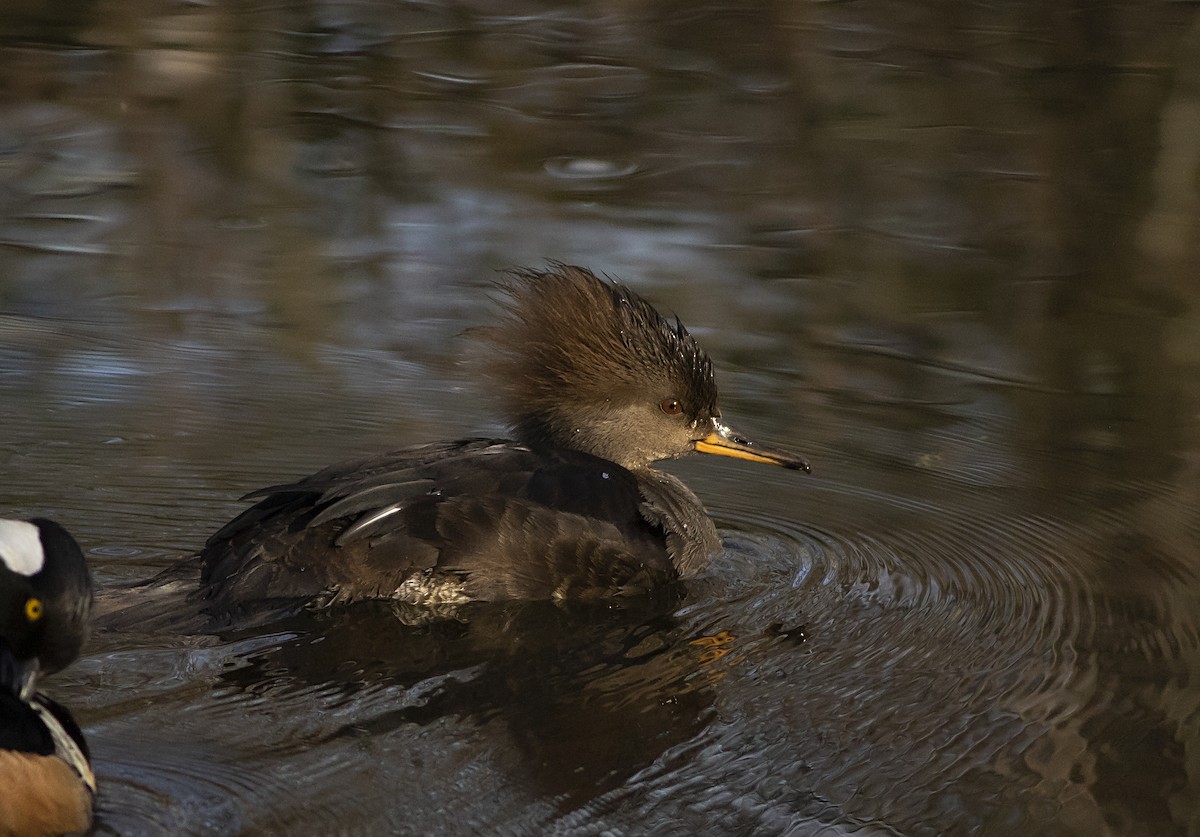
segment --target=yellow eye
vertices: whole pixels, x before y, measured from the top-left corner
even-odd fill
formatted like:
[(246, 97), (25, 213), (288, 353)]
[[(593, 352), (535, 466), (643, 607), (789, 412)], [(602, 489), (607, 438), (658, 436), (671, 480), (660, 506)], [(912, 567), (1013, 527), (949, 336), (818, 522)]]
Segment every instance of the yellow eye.
[(668, 398), (659, 403), (660, 408), (666, 415), (679, 415), (682, 411), (682, 405), (678, 400)]
[(35, 597), (30, 597), (25, 604), (25, 613), (26, 617), (29, 622), (36, 622), (41, 619), (44, 613), (44, 606), (41, 600)]

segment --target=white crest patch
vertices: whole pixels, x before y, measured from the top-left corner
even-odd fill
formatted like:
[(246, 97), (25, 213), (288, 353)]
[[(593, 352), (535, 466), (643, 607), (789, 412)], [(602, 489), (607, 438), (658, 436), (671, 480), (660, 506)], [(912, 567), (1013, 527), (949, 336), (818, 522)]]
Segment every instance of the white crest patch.
[(41, 570), (44, 564), (45, 557), (38, 528), (33, 524), (24, 521), (10, 520), (0, 520), (0, 561), (12, 572), (26, 576), (32, 576)]

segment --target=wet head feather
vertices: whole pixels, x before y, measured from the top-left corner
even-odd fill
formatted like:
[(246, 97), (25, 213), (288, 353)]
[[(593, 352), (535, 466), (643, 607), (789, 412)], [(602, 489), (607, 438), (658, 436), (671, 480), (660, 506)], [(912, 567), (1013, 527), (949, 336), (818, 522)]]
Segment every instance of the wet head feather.
[(499, 324), (478, 330), (492, 351), (485, 362), (492, 379), (502, 388), (501, 397), (516, 434), (525, 442), (560, 441), (571, 433), (570, 423), (584, 408), (637, 399), (678, 398), (689, 415), (716, 414), (717, 393), (711, 361), (678, 319), (670, 323), (644, 299), (620, 283), (603, 280), (585, 268), (552, 262), (547, 270), (523, 269), (511, 270), (501, 284), (503, 316)]

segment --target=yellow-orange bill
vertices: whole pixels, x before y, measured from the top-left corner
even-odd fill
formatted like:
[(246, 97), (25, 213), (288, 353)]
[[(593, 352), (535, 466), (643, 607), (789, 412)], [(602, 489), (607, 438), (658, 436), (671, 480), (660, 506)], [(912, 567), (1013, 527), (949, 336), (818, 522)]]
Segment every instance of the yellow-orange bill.
[(715, 430), (704, 438), (695, 442), (695, 450), (701, 453), (725, 456), (756, 462), (775, 465), (790, 469), (810, 472), (810, 465), (804, 458), (788, 452), (761, 446), (743, 437), (725, 426), (718, 424)]

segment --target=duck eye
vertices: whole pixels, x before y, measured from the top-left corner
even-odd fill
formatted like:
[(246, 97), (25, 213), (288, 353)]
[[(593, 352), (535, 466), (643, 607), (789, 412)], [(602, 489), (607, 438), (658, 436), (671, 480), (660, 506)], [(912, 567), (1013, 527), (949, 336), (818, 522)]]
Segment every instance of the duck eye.
[(668, 398), (660, 402), (660, 408), (665, 414), (673, 416), (682, 413), (682, 405), (677, 399)]
[(41, 600), (35, 597), (30, 597), (25, 604), (25, 616), (29, 622), (36, 622), (41, 619), (44, 613), (44, 606)]

